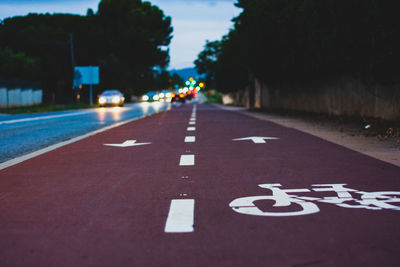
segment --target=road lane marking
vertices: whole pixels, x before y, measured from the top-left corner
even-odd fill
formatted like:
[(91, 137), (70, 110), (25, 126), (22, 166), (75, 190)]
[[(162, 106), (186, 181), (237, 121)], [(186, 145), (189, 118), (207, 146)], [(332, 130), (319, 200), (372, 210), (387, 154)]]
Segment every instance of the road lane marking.
[(277, 140), (280, 138), (274, 137), (244, 137), (246, 138), (241, 138), (233, 139), (233, 141), (243, 141), (250, 140), (257, 144), (266, 143), (265, 139), (266, 140)]
[(194, 118), (190, 118), (190, 121), (196, 121), (196, 119)]
[(195, 121), (191, 121), (190, 120), (189, 125), (195, 125), (197, 123)]
[(165, 233), (187, 233), (194, 232), (194, 211), (195, 199), (176, 199), (171, 201), (169, 212), (165, 226)]
[[(36, 151), (16, 158), (0, 163), (0, 170), (7, 168), (20, 163), (38, 156), (49, 152), (59, 148), (79, 141), (95, 135), (112, 129), (129, 123), (137, 120), (151, 116), (158, 113), (154, 113), (152, 114), (145, 115), (138, 117), (134, 118), (111, 125), (80, 136), (58, 143)], [(171, 109), (170, 105), (166, 110), (167, 111)]]
[(192, 153), (192, 155), (181, 155), (180, 161), (179, 165), (182, 166), (194, 166), (195, 164), (195, 157)]
[[(317, 213), (320, 211), (318, 203), (326, 203), (335, 205), (342, 208), (374, 210), (383, 210), (387, 209), (391, 210), (400, 211), (400, 208), (395, 203), (400, 203), (400, 191), (386, 191), (370, 192), (360, 191), (347, 187), (347, 184), (312, 184), (310, 189), (306, 188), (283, 189), (281, 184), (278, 183), (274, 184), (259, 184), (258, 186), (265, 189), (271, 190), (271, 195), (266, 195), (243, 197), (238, 198), (232, 201), (229, 205), (235, 212), (248, 215), (261, 216), (299, 216)], [(276, 203), (272, 206), (278, 208), (277, 210), (269, 209), (266, 211), (259, 208), (254, 203), (261, 200), (268, 200)], [(281, 211), (278, 207), (288, 207), (290, 206), (298, 206), (292, 211)], [(329, 192), (327, 196), (323, 197), (319, 192)], [(309, 195), (310, 192), (318, 192), (318, 195), (312, 196)], [(297, 193), (307, 193), (306, 197), (297, 194)], [(301, 210), (297, 209), (300, 205)], [(333, 192), (337, 195), (333, 196)], [(291, 193), (296, 193), (295, 195)]]
[(71, 113), (58, 115), (54, 115), (37, 117), (20, 119), (12, 120), (0, 121), (0, 125), (5, 124), (11, 124), (16, 123), (33, 121), (42, 120), (52, 119), (66, 117), (84, 115), (89, 114), (94, 112), (79, 112), (77, 113)]
[(150, 142), (144, 143), (136, 143), (136, 140), (128, 140), (123, 143), (121, 144), (103, 144), (106, 146), (123, 147), (125, 147), (138, 146), (151, 144)]
[(187, 131), (195, 131), (196, 129), (196, 127), (189, 127), (188, 126)]
[(185, 139), (185, 143), (191, 143), (196, 141), (196, 137), (194, 136), (186, 136)]

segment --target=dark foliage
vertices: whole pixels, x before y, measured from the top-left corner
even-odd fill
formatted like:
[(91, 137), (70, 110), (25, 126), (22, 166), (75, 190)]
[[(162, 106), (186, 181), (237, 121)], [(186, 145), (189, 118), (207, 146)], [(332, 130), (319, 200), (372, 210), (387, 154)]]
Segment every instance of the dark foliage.
[(163, 71), (154, 71), (165, 68), (169, 64), (168, 46), (172, 37), (171, 18), (165, 16), (159, 8), (141, 0), (102, 0), (99, 5), (99, 10), (96, 15), (90, 8), (85, 16), (65, 14), (30, 14), (26, 16), (5, 19), (0, 25), (0, 57), (5, 57), (17, 67), (10, 68), (4, 61), (0, 62), (0, 76), (7, 78), (41, 80), (47, 96), (51, 96), (51, 101), (56, 97), (67, 98), (72, 95), (72, 66), (100, 65), (100, 76), (101, 84), (98, 90), (111, 88), (115, 88), (130, 94), (137, 94), (160, 86), (169, 87), (169, 78), (165, 79)]
[[(302, 81), (306, 82), (344, 74), (350, 74), (366, 80), (372, 79), (382, 83), (394, 84), (400, 81), (398, 62), (400, 61), (400, 21), (397, 15), (398, 5), (397, 1), (391, 0), (281, 0), (238, 0), (237, 5), (244, 10), (238, 17), (234, 19), (235, 27), (219, 44), (220, 48), (214, 48), (216, 61), (209, 63), (201, 56), (212, 50), (207, 45), (205, 49), (199, 56), (196, 66), (202, 71), (211, 73), (210, 77), (216, 81), (219, 88), (225, 91), (241, 88), (245, 78), (249, 73), (269, 83), (288, 81)], [(226, 84), (228, 76), (232, 84)], [(201, 70), (205, 66), (207, 70)]]

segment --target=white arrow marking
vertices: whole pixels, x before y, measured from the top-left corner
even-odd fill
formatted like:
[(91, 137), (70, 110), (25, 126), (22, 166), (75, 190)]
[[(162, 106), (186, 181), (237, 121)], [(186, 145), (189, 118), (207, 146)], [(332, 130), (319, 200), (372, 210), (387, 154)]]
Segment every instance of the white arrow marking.
[(107, 146), (122, 147), (129, 147), (134, 146), (147, 145), (152, 143), (136, 143), (136, 140), (128, 140), (123, 143), (121, 144), (103, 144)]
[(277, 140), (280, 138), (274, 137), (243, 137), (245, 138), (241, 138), (233, 139), (233, 141), (239, 141), (250, 140), (257, 144), (266, 143), (265, 139), (266, 140)]

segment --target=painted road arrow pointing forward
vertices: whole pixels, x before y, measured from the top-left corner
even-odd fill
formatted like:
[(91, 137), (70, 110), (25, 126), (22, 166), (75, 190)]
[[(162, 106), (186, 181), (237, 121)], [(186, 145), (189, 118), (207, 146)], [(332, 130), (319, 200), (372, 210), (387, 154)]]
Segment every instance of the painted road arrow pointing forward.
[(103, 144), (107, 146), (122, 147), (129, 147), (134, 146), (147, 145), (152, 143), (136, 143), (136, 140), (128, 140), (123, 143), (121, 144)]
[(250, 140), (257, 144), (266, 143), (265, 139), (266, 140), (277, 140), (280, 138), (274, 137), (243, 137), (245, 138), (241, 138), (233, 139), (233, 141), (239, 141)]

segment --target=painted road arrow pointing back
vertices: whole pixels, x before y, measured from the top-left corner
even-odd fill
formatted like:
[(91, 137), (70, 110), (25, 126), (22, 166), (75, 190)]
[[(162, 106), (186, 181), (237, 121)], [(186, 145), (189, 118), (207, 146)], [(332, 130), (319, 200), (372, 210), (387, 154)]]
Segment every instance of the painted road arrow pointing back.
[(266, 143), (265, 139), (266, 140), (277, 140), (280, 138), (274, 137), (259, 137), (253, 136), (255, 137), (248, 137), (233, 139), (233, 141), (239, 141), (250, 140), (257, 144)]
[(123, 143), (121, 144), (103, 144), (107, 146), (122, 147), (129, 147), (134, 146), (147, 145), (152, 143), (136, 143), (136, 140), (128, 140)]

